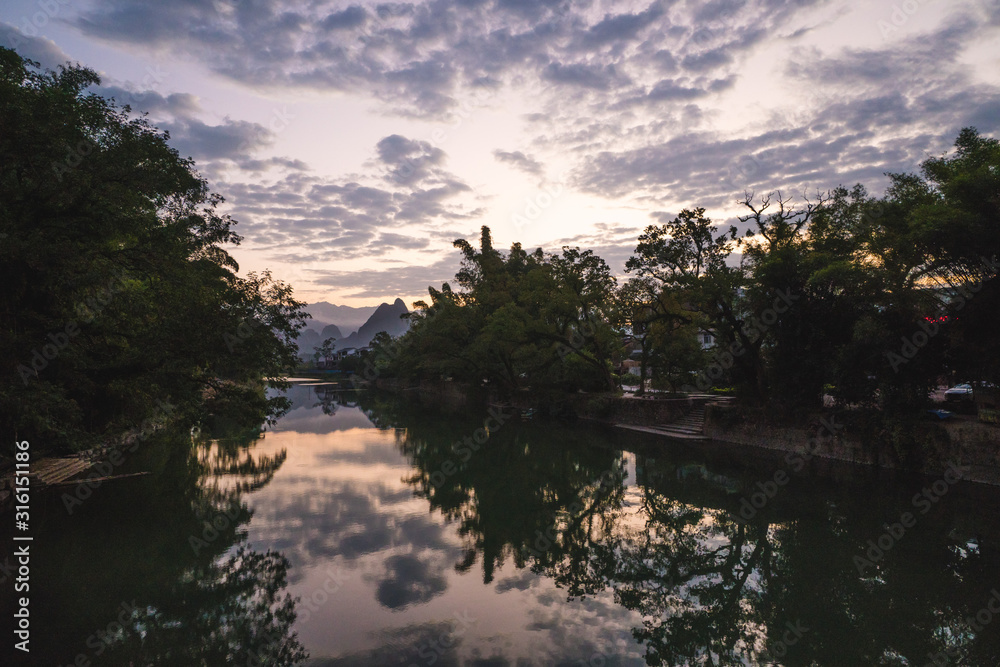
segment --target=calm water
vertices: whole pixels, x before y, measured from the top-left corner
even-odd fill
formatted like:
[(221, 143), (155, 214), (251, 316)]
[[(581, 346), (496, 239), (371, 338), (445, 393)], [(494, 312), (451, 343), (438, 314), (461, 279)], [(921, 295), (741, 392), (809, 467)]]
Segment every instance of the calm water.
[[(938, 482), (934, 505), (913, 502), (913, 495), (936, 480), (874, 479), (857, 471), (818, 466), (797, 471), (780, 457), (710, 445), (689, 447), (646, 436), (576, 424), (509, 421), (480, 432), (486, 415), (442, 412), (385, 398), (336, 392), (329, 386), (302, 384), (289, 391), (295, 408), (263, 436), (236, 434), (220, 441), (169, 435), (148, 442), (116, 471), (150, 470), (150, 477), (106, 484), (68, 512), (58, 496), (35, 506), (32, 572), (32, 661), (12, 664), (174, 665), (285, 664), (304, 648), (310, 665), (855, 665), (1000, 664), (1000, 617), (988, 611), (991, 595), (1000, 588), (1000, 492)], [(859, 560), (881, 539), (887, 550), (871, 564)], [(3, 583), (5, 620), (14, 593), (9, 579)], [(783, 471), (788, 485), (766, 485)], [(752, 517), (745, 500), (764, 505)], [(893, 527), (909, 511), (912, 525)], [(761, 483), (774, 497), (756, 496)]]

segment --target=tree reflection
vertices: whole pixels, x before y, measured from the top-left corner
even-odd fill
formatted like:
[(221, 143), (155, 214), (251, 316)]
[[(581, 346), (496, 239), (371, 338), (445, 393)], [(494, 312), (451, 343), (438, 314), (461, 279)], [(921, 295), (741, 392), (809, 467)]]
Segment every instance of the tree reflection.
[[(513, 422), (513, 416), (499, 426), (494, 419), (487, 438), (483, 421), (458, 415), (443, 419), (384, 400), (361, 403), (369, 417), (385, 429), (404, 423), (407, 428), (397, 430), (398, 447), (414, 464), (413, 474), (404, 481), (448, 519), (458, 523), (458, 532), (465, 540), (465, 555), (455, 566), (460, 571), (469, 571), (481, 557), (484, 583), (492, 582), (496, 570), (509, 558), (520, 567), (540, 567), (560, 561), (565, 551), (583, 547), (601, 539), (602, 532), (609, 529), (623, 492), (624, 461), (620, 453), (592, 446), (578, 434)], [(477, 432), (484, 437), (480, 443), (475, 440)]]
[(200, 492), (220, 507), (237, 500), (243, 495), (260, 489), (267, 485), (287, 458), (287, 451), (283, 449), (273, 454), (264, 454), (253, 451), (265, 435), (258, 429), (251, 429), (222, 438), (193, 437), (193, 449), (191, 462)]
[[(269, 455), (254, 451), (264, 435), (257, 426), (224, 430), (222, 438), (194, 431), (185, 470), (191, 511), (192, 530), (186, 540), (193, 555), (166, 594), (133, 611), (126, 628), (110, 652), (117, 659), (156, 665), (236, 664), (259, 665), (293, 665), (308, 657), (291, 628), (295, 619), (295, 600), (282, 592), (286, 585), (289, 562), (278, 552), (258, 553), (239, 544), (247, 537), (243, 528), (252, 516), (244, 496), (267, 485), (287, 458), (285, 449)], [(222, 557), (236, 544), (236, 553)]]
[(290, 628), (295, 619), (295, 602), (288, 594), (280, 595), (286, 584), (288, 561), (276, 552), (257, 553), (241, 547), (234, 555), (219, 563), (191, 567), (170, 594), (158, 603), (134, 610), (121, 639), (112, 645), (109, 657), (124, 664), (189, 665), (293, 665), (308, 657)]
[(762, 602), (773, 563), (774, 551), (766, 525), (739, 523), (725, 510), (700, 507), (665, 495), (649, 484), (641, 487), (643, 526), (639, 529), (621, 529), (605, 547), (618, 555), (614, 568), (604, 577), (620, 604), (643, 615), (643, 627), (634, 629), (632, 634), (646, 646), (648, 664), (701, 664), (728, 665), (761, 664), (766, 640), (767, 616)]
[(326, 383), (312, 387), (318, 400), (317, 404), (325, 414), (333, 416), (340, 406), (351, 407), (356, 406), (354, 396), (354, 392), (344, 388), (340, 383)]
[[(284, 592), (289, 563), (279, 552), (257, 553), (243, 544), (251, 514), (245, 495), (267, 484), (285, 460), (285, 452), (258, 452), (261, 434), (257, 428), (226, 432), (222, 439), (186, 432), (161, 432), (133, 454), (128, 465), (155, 473), (131, 482), (104, 485), (70, 517), (52, 512), (45, 543), (52, 546), (38, 553), (37, 565), (46, 575), (32, 588), (38, 602), (38, 628), (58, 628), (61, 641), (32, 646), (32, 654), (43, 664), (80, 664), (81, 656), (92, 665), (293, 665), (306, 656), (292, 629), (296, 603)], [(67, 600), (65, 590), (82, 590), (79, 599)], [(114, 529), (108, 529), (108, 516), (114, 516)]]
[(460, 443), (482, 426), (481, 421), (404, 412), (397, 404), (386, 411), (368, 405), (385, 426), (407, 426), (397, 431), (398, 445), (415, 467), (406, 482), (435, 509), (457, 524), (467, 552), (455, 568), (467, 572), (482, 558), (483, 580), (488, 583), (507, 560), (553, 579), (572, 599), (611, 591), (617, 604), (642, 616), (642, 625), (633, 629), (650, 665), (924, 665), (947, 659), (947, 664), (997, 664), (999, 632), (974, 630), (968, 619), (986, 606), (991, 591), (980, 582), (1000, 582), (996, 543), (1000, 527), (993, 525), (992, 538), (961, 533), (971, 514), (990, 515), (974, 502), (955, 496), (925, 517), (872, 569), (860, 573), (853, 560), (904, 511), (914, 509), (906, 492), (883, 495), (871, 487), (809, 482), (784, 488), (750, 521), (740, 516), (741, 500), (756, 491), (756, 483), (774, 473), (747, 472), (722, 465), (663, 455), (658, 461), (635, 456), (639, 479), (630, 491), (625, 486), (626, 455), (597, 443), (609, 439), (585, 429), (513, 422), (493, 431), (473, 455), (463, 455)]

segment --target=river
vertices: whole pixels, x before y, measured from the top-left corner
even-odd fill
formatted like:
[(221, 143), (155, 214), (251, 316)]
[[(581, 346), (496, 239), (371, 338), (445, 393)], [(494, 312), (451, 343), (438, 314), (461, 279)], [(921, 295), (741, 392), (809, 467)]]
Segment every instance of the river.
[[(944, 479), (914, 479), (822, 464), (793, 465), (780, 456), (710, 443), (693, 445), (591, 425), (452, 413), (383, 395), (343, 392), (334, 385), (303, 382), (288, 390), (293, 409), (265, 431), (229, 429), (221, 439), (179, 432), (151, 438), (115, 472), (150, 471), (150, 476), (105, 483), (77, 504), (57, 495), (35, 501), (32, 571), (32, 654), (12, 664), (171, 665), (283, 664), (332, 665), (867, 665), (1000, 665), (1000, 612), (1000, 565), (1000, 491)], [(4, 616), (14, 594), (10, 578), (4, 582)]]

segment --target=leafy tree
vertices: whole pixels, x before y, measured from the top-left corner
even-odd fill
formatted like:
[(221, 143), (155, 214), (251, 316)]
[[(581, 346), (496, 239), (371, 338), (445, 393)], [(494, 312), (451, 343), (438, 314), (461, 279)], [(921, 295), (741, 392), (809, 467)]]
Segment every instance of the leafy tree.
[(913, 212), (913, 239), (929, 259), (928, 270), (941, 269), (951, 277), (982, 281), (997, 276), (996, 258), (1000, 253), (1000, 143), (996, 138), (982, 137), (974, 127), (962, 129), (956, 140), (954, 154), (926, 160), (921, 166), (924, 181), (914, 185), (927, 193)]
[(335, 339), (331, 337), (324, 340), (319, 347), (315, 348), (316, 350), (314, 357), (318, 365), (319, 360), (322, 359), (324, 363), (328, 365), (330, 360), (335, 357)]
[(266, 272), (242, 277), (224, 246), (239, 243), (232, 219), (218, 211), (223, 199), (210, 191), (190, 160), (183, 159), (145, 119), (86, 90), (100, 80), (94, 71), (75, 65), (44, 73), (10, 49), (0, 49), (0, 282), (0, 420), (5, 438), (27, 439), (57, 447), (83, 447), (99, 439), (111, 438), (147, 419), (163, 419), (165, 404), (173, 416), (199, 420), (209, 413), (231, 410), (261, 420), (282, 410), (283, 400), (264, 395), (264, 379), (278, 377), (295, 364), (295, 334), (303, 325), (302, 304), (293, 298), (291, 288)]
[(824, 316), (823, 301), (808, 285), (812, 272), (819, 268), (812, 260), (816, 257), (809, 245), (805, 231), (818, 213), (822, 211), (827, 200), (821, 196), (814, 202), (806, 201), (800, 206), (777, 191), (755, 199), (753, 193), (747, 193), (741, 203), (750, 213), (740, 217), (741, 222), (750, 222), (752, 226), (740, 243), (749, 275), (746, 296), (747, 312), (759, 334), (760, 358), (767, 373), (762, 384), (771, 399), (783, 405), (819, 405), (824, 383), (824, 361), (828, 318)]
[[(705, 361), (697, 335), (708, 326), (705, 316), (691, 310), (681, 301), (684, 293), (677, 288), (662, 287), (656, 279), (645, 276), (632, 278), (620, 287), (617, 295), (622, 326), (629, 327), (640, 346), (640, 378), (651, 378), (655, 384), (663, 385), (674, 391), (693, 383), (693, 374), (705, 368)], [(638, 394), (645, 394), (645, 383), (640, 383)]]
[(910, 208), (911, 239), (913, 247), (927, 259), (922, 271), (941, 287), (946, 299), (943, 309), (954, 323), (949, 329), (950, 346), (949, 363), (963, 378), (996, 382), (1000, 379), (1000, 344), (995, 333), (1000, 325), (1000, 183), (1000, 140), (979, 135), (975, 128), (964, 128), (957, 137), (953, 154), (927, 160), (922, 165), (923, 179), (912, 184), (924, 194)]
[[(735, 365), (738, 378), (746, 385), (762, 392), (762, 364), (760, 356), (761, 339), (753, 337), (744, 324), (741, 289), (746, 279), (746, 272), (742, 266), (731, 266), (726, 262), (735, 247), (736, 229), (732, 226), (727, 233), (720, 234), (711, 219), (705, 216), (705, 208), (684, 209), (674, 220), (658, 226), (649, 226), (639, 238), (634, 254), (626, 263), (626, 270), (635, 274), (643, 281), (635, 284), (642, 287), (637, 294), (646, 296), (641, 302), (646, 326), (659, 322), (671, 322), (669, 330), (686, 331), (689, 338), (691, 329), (678, 328), (685, 324), (694, 324), (701, 330), (711, 331), (723, 350), (739, 350), (726, 365)], [(682, 345), (683, 356), (689, 357), (689, 347)]]
[(523, 389), (561, 392), (582, 389), (612, 389), (611, 360), (620, 346), (618, 332), (612, 324), (616, 282), (605, 262), (590, 251), (565, 247), (560, 254), (546, 255), (540, 248), (530, 253), (515, 242), (506, 255), (494, 248), (489, 227), (483, 227), (478, 250), (462, 238), (454, 243), (464, 257), (456, 278), (460, 292), (446, 283), (439, 289), (429, 288), (430, 302), (416, 302), (409, 332), (397, 341), (398, 356), (392, 365), (395, 372), (410, 377), (451, 378), (488, 388), (499, 395), (509, 395)]

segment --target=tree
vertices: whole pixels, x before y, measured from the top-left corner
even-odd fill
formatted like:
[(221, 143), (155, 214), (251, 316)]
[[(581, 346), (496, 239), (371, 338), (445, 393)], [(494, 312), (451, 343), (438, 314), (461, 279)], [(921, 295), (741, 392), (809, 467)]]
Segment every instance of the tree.
[[(655, 323), (671, 322), (668, 330), (687, 331), (682, 325), (693, 324), (700, 330), (710, 331), (718, 339), (721, 350), (739, 350), (726, 365), (737, 365), (739, 380), (761, 393), (762, 368), (759, 355), (760, 339), (752, 337), (744, 324), (740, 295), (746, 276), (742, 266), (731, 266), (726, 262), (735, 246), (736, 236), (735, 226), (719, 236), (711, 219), (705, 216), (705, 208), (683, 209), (676, 218), (659, 226), (649, 226), (639, 238), (634, 254), (626, 263), (626, 270), (634, 273), (645, 282), (635, 283), (642, 288), (637, 293), (646, 295), (642, 303), (646, 327)], [(687, 351), (682, 355), (690, 359)], [(677, 351), (686, 349), (683, 345)]]
[(797, 206), (793, 199), (777, 192), (763, 195), (758, 200), (749, 192), (740, 203), (751, 212), (738, 219), (753, 226), (740, 243), (748, 268), (747, 313), (759, 326), (759, 356), (768, 373), (761, 385), (772, 399), (785, 406), (821, 406), (824, 381), (824, 342), (828, 323), (821, 315), (822, 305), (808, 285), (811, 272), (816, 268), (810, 261), (814, 257), (804, 232), (829, 199), (821, 194), (815, 202), (807, 200)]
[(929, 259), (927, 270), (940, 272), (956, 279), (982, 281), (995, 278), (997, 272), (996, 259), (1000, 252), (1000, 140), (981, 136), (974, 127), (963, 128), (955, 142), (955, 152), (951, 155), (928, 159), (921, 166), (926, 195), (913, 211), (913, 239)]
[(464, 257), (456, 278), (460, 292), (445, 283), (439, 289), (429, 288), (430, 302), (417, 302), (410, 317), (411, 329), (398, 340), (394, 371), (415, 378), (449, 378), (488, 388), (500, 397), (524, 390), (555, 392), (614, 389), (610, 360), (620, 347), (618, 331), (611, 325), (616, 282), (604, 260), (590, 252), (564, 246), (560, 254), (546, 255), (540, 248), (528, 253), (516, 242), (506, 254), (494, 249), (490, 229), (483, 226), (478, 250), (462, 238), (454, 242)]
[(224, 199), (210, 191), (190, 160), (180, 158), (167, 139), (142, 117), (86, 90), (100, 80), (94, 71), (76, 65), (45, 73), (10, 49), (0, 49), (0, 342), (0, 423), (5, 438), (27, 439), (55, 447), (80, 448), (117, 435), (145, 421), (166, 418), (203, 419), (208, 413), (231, 411), (243, 418), (265, 419), (284, 408), (284, 399), (265, 396), (265, 380), (277, 378), (295, 364), (295, 334), (303, 325), (302, 304), (293, 298), (291, 288), (266, 272), (242, 277), (225, 247), (242, 239), (232, 230), (236, 222), (218, 211)]
[(946, 301), (941, 305), (955, 325), (949, 328), (949, 363), (963, 378), (995, 382), (1000, 381), (1000, 344), (996, 332), (1000, 326), (1000, 140), (981, 136), (975, 128), (962, 129), (956, 140), (954, 154), (929, 159), (922, 164), (923, 179), (913, 184), (925, 193), (910, 209), (911, 243), (927, 259), (921, 271), (940, 287)]
[(323, 359), (324, 365), (328, 366), (330, 361), (335, 355), (335, 338), (330, 337), (324, 340), (319, 347), (315, 348), (316, 351), (314, 356), (318, 365), (319, 360)]
[[(620, 287), (618, 295), (620, 325), (629, 328), (640, 345), (640, 378), (650, 378), (657, 384), (664, 384), (674, 391), (693, 382), (692, 375), (706, 366), (697, 337), (699, 331), (709, 326), (706, 319), (701, 313), (693, 311), (682, 302), (685, 292), (675, 287), (664, 287), (655, 279), (649, 276), (632, 278)], [(638, 395), (645, 395), (645, 381), (639, 384)]]

